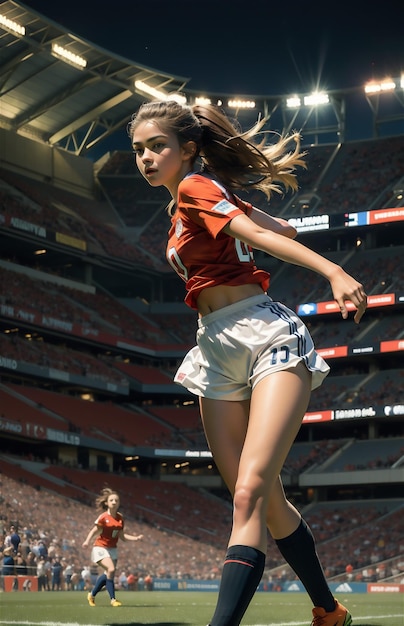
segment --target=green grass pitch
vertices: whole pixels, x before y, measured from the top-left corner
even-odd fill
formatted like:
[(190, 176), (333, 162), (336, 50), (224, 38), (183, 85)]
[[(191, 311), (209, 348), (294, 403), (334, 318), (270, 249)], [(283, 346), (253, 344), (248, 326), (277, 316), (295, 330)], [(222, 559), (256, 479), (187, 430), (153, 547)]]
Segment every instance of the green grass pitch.
[[(97, 606), (93, 608), (87, 604), (86, 592), (71, 592), (40, 592), (36, 593), (14, 592), (0, 593), (0, 626), (141, 626), (145, 625), (160, 626), (206, 626), (214, 611), (217, 594), (209, 592), (163, 592), (159, 591), (143, 592), (117, 592), (117, 598), (123, 603), (122, 607), (111, 608), (105, 590), (96, 597)], [(242, 626), (309, 626), (311, 622), (311, 604), (307, 596), (301, 593), (269, 593), (261, 592), (256, 594), (242, 622)], [(404, 626), (404, 595), (396, 593), (379, 593), (377, 594), (343, 594), (338, 596), (339, 600), (349, 608), (353, 616), (353, 626)]]

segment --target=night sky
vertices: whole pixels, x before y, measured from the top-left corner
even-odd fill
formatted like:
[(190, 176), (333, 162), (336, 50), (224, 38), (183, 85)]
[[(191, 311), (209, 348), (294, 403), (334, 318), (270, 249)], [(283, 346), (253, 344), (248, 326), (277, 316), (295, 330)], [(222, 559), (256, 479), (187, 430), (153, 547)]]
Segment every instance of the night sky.
[(397, 78), (404, 69), (403, 0), (385, 0), (378, 4), (357, 0), (329, 3), (315, 1), (227, 0), (96, 0), (66, 0), (59, 2), (44, 0), (27, 0), (24, 4), (51, 19), (77, 35), (128, 60), (165, 72), (189, 79), (187, 87), (194, 90), (245, 95), (278, 95), (312, 90), (319, 87), (326, 89), (346, 89), (359, 86), (371, 78), (382, 79), (387, 73)]

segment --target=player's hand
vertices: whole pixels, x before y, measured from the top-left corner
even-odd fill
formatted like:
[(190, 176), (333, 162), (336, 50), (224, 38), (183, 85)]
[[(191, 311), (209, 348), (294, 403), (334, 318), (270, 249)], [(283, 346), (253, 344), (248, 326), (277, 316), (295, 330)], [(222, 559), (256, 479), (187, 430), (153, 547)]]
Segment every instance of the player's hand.
[(367, 306), (367, 297), (363, 285), (351, 276), (345, 272), (342, 268), (338, 268), (338, 271), (333, 275), (330, 281), (334, 297), (335, 300), (339, 306), (343, 319), (347, 319), (348, 315), (348, 311), (346, 307), (346, 301), (350, 300), (357, 309), (354, 316), (354, 321), (358, 324), (366, 310)]

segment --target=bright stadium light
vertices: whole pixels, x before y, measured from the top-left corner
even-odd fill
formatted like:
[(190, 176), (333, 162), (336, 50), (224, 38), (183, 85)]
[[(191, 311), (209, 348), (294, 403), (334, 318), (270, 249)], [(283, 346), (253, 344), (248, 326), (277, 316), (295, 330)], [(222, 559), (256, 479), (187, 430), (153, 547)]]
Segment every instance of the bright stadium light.
[(134, 84), (136, 89), (159, 100), (173, 100), (181, 104), (186, 104), (187, 100), (183, 94), (173, 92), (168, 94), (161, 90), (149, 85), (141, 80), (136, 80)]
[(194, 100), (194, 104), (203, 106), (204, 105), (208, 105), (212, 104), (216, 106), (221, 107), (223, 106), (223, 101), (220, 99), (216, 99), (216, 100), (212, 98), (204, 96), (196, 96)]
[(396, 86), (395, 82), (391, 78), (387, 78), (384, 80), (379, 82), (375, 81), (371, 81), (365, 85), (364, 90), (366, 94), (371, 94), (387, 92), (395, 90)]
[(143, 81), (141, 80), (136, 80), (135, 83), (135, 88), (144, 93), (154, 97), (157, 99), (161, 99), (165, 100), (167, 98), (167, 94), (164, 92), (156, 88), (149, 85)]
[(379, 93), (380, 91), (380, 86), (376, 83), (369, 83), (365, 85), (364, 89), (365, 93), (370, 94), (375, 93)]
[(187, 103), (187, 99), (185, 95), (178, 93), (171, 93), (167, 95), (166, 99), (169, 100), (177, 102), (177, 103), (185, 105)]
[(79, 69), (84, 69), (87, 65), (87, 60), (80, 56), (63, 47), (56, 43), (52, 43), (52, 55), (61, 60)]
[(292, 96), (286, 99), (286, 107), (289, 108), (299, 108), (301, 105), (301, 98), (298, 96)]
[(255, 101), (249, 100), (233, 99), (235, 100), (229, 100), (228, 102), (228, 106), (229, 108), (242, 109), (252, 109), (256, 107)]
[(327, 93), (323, 92), (313, 92), (313, 93), (309, 95), (304, 97), (304, 105), (309, 106), (317, 106), (327, 104), (329, 103), (329, 97)]
[(26, 32), (25, 27), (22, 25), (8, 18), (4, 15), (0, 13), (0, 26), (19, 35), (20, 35), (24, 36)]
[(200, 96), (195, 98), (195, 104), (198, 105), (204, 105), (211, 104), (211, 102), (212, 102), (210, 98), (202, 96)]

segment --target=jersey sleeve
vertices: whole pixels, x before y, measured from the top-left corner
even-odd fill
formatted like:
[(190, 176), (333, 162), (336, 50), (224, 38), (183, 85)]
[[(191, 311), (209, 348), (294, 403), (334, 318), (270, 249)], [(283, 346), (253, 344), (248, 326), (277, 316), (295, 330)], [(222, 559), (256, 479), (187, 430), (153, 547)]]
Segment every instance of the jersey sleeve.
[(94, 524), (98, 527), (104, 526), (103, 525), (103, 523), (104, 513), (101, 513), (94, 522)]
[(236, 216), (242, 214), (249, 214), (251, 210), (251, 206), (237, 197), (232, 195), (219, 183), (214, 180), (201, 175), (196, 174), (188, 177), (181, 181), (178, 190), (178, 204), (191, 220), (208, 231), (213, 238), (216, 238), (226, 225)]

